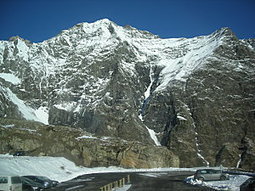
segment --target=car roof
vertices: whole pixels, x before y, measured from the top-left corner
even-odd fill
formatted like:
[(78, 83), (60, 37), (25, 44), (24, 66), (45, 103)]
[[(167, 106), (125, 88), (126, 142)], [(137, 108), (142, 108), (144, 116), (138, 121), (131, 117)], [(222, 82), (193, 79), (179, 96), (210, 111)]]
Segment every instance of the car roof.
[(18, 175), (12, 174), (8, 174), (2, 175), (0, 173), (0, 177), (21, 177)]
[(26, 178), (30, 177), (33, 178), (38, 176), (32, 175), (26, 175), (22, 177), (28, 177)]
[(198, 169), (198, 171), (201, 171), (206, 170), (207, 172), (207, 170), (220, 171), (220, 169), (211, 169), (207, 168), (209, 169)]

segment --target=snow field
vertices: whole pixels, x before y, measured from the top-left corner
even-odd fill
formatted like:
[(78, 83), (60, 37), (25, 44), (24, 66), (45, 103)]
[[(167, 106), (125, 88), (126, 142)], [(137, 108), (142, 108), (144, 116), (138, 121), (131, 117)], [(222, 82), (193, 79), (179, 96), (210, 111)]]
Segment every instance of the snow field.
[(19, 99), (9, 88), (0, 87), (0, 91), (5, 95), (7, 99), (17, 106), (19, 110), (22, 114), (25, 119), (35, 121), (41, 122), (45, 124), (48, 124), (48, 111), (46, 107), (42, 107), (42, 106), (36, 110), (27, 105), (26, 104), (23, 100)]

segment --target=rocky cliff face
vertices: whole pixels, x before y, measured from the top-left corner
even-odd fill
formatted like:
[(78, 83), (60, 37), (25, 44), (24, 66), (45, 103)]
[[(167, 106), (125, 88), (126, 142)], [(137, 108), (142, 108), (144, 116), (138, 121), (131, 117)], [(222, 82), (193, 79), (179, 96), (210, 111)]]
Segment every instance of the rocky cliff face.
[(147, 145), (161, 145), (166, 147), (180, 158), (180, 165), (185, 167), (201, 165), (209, 165), (242, 166), (246, 168), (255, 168), (254, 163), (250, 161), (254, 155), (252, 148), (255, 139), (255, 119), (254, 115), (255, 103), (255, 88), (254, 77), (255, 61), (254, 40), (239, 40), (230, 29), (224, 28), (209, 35), (187, 39), (162, 39), (146, 31), (140, 31), (129, 26), (121, 27), (108, 20), (104, 19), (93, 23), (82, 23), (62, 32), (57, 36), (41, 43), (32, 43), (16, 36), (7, 41), (0, 41), (0, 118), (10, 118), (32, 120), (58, 126), (69, 126), (83, 129), (98, 136), (116, 137), (130, 141), (139, 141)]
[(153, 168), (174, 166), (175, 167), (179, 167), (179, 158), (166, 148), (146, 144), (136, 141), (125, 141), (121, 139), (110, 137), (97, 137), (83, 130), (60, 126), (46, 126), (39, 123), (22, 121), (23, 120), (13, 120), (1, 119), (0, 126), (0, 152), (3, 153), (9, 152), (10, 153), (15, 153), (15, 151), (25, 151), (25, 155), (40, 156), (61, 156), (73, 161), (78, 165), (83, 165), (88, 167), (105, 166), (119, 166), (129, 168)]

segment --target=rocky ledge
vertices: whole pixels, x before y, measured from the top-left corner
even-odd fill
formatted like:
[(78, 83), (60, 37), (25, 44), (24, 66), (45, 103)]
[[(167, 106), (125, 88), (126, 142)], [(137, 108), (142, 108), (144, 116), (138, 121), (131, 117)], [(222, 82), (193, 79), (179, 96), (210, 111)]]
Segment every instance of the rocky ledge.
[(106, 166), (119, 166), (127, 168), (145, 168), (168, 167), (179, 167), (179, 158), (165, 147), (159, 147), (145, 144), (135, 141), (127, 141), (120, 139), (109, 137), (101, 137), (95, 136), (81, 129), (77, 129), (61, 126), (47, 126), (34, 122), (15, 120), (0, 119), (0, 153), (10, 153), (12, 154), (18, 151), (24, 151), (25, 155), (36, 156), (61, 156), (73, 161), (78, 165), (82, 165), (87, 167)]

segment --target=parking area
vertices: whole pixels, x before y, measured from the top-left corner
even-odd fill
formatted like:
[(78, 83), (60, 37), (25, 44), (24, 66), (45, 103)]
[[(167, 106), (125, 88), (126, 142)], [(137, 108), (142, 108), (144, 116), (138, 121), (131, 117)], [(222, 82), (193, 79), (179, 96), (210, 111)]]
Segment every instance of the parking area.
[(195, 172), (181, 172), (143, 172), (121, 173), (102, 173), (92, 174), (80, 176), (74, 179), (60, 184), (56, 187), (46, 190), (71, 191), (69, 190), (79, 191), (83, 191), (87, 190), (92, 191), (99, 191), (101, 187), (115, 181), (119, 180), (128, 176), (128, 174), (130, 178), (130, 182), (127, 190), (130, 191), (156, 191), (154, 190), (161, 191), (167, 191), (172, 190), (179, 191), (177, 190), (184, 191), (214, 191), (214, 189), (207, 188), (199, 186), (193, 185), (188, 184), (183, 181), (188, 176), (192, 175)]

